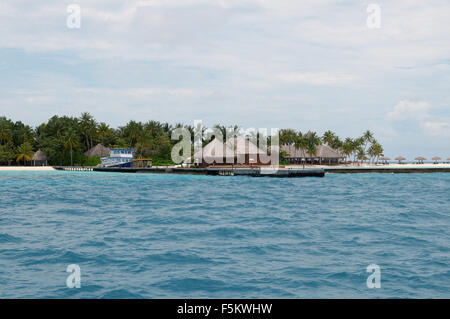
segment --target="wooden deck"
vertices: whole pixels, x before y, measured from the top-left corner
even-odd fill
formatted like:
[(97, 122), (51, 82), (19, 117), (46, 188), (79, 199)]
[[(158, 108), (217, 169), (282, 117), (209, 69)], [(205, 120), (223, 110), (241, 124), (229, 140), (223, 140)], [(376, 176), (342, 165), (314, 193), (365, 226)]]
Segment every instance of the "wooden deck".
[(208, 175), (227, 176), (240, 176), (263, 177), (324, 177), (326, 172), (322, 169), (279, 169), (279, 170), (264, 168), (196, 168), (180, 168), (166, 167), (138, 168), (103, 168), (97, 167), (92, 170), (98, 172), (108, 172), (131, 173), (151, 173), (174, 174)]

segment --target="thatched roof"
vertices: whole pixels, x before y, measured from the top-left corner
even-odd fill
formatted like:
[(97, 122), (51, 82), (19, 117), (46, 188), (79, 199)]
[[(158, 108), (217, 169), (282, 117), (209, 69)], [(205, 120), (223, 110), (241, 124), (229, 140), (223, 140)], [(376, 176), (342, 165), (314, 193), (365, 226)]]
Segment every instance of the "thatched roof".
[(226, 144), (227, 148), (231, 149), (234, 154), (235, 152), (235, 155), (241, 155), (248, 154), (252, 155), (261, 154), (267, 154), (259, 148), (253, 143), (249, 140), (244, 137), (240, 136), (236, 136), (238, 137), (231, 138), (227, 140)]
[(389, 161), (392, 160), (388, 157), (380, 157), (379, 160), (384, 161)]
[(394, 159), (398, 161), (403, 161), (407, 159), (401, 156), (398, 157)]
[(341, 154), (336, 150), (332, 148), (327, 145), (319, 145), (317, 148), (317, 157), (324, 158), (344, 158), (345, 156)]
[(282, 147), (281, 145), (281, 150), (289, 154), (288, 158), (344, 158), (345, 156), (341, 154), (337, 151), (330, 147), (326, 145), (321, 145), (317, 146), (317, 149), (316, 156), (312, 156), (305, 151), (307, 150), (300, 149), (296, 149), (295, 146), (291, 145), (283, 145)]
[(194, 154), (194, 158), (197, 162), (201, 156), (205, 161), (210, 162), (221, 160), (224, 158), (229, 158), (233, 159), (233, 157), (247, 154), (251, 155), (255, 155), (259, 154), (262, 155), (267, 154), (259, 148), (253, 143), (249, 140), (243, 137), (238, 136), (230, 139), (225, 143), (222, 142), (216, 138), (209, 143), (203, 147), (202, 151), (198, 151)]
[(420, 157), (416, 157), (415, 160), (420, 161), (425, 161), (426, 159), (426, 158), (419, 156)]
[(436, 161), (440, 161), (441, 159), (442, 158), (435, 156), (437, 157), (433, 157), (432, 160)]
[(31, 160), (36, 161), (46, 161), (47, 159), (47, 157), (45, 153), (39, 149), (39, 150), (35, 152), (31, 159)]
[(283, 151), (287, 153), (288, 154), (287, 158), (304, 158), (308, 157), (308, 155), (305, 150), (301, 149), (297, 149), (294, 145), (282, 145), (281, 147), (281, 151)]
[(96, 156), (101, 157), (106, 157), (110, 155), (110, 149), (106, 147), (105, 148), (102, 144), (98, 144), (83, 154), (88, 157)]
[(203, 150), (197, 151), (194, 155), (194, 160), (198, 160), (201, 158), (208, 162), (218, 161), (219, 160), (223, 160), (223, 158), (234, 158), (234, 154), (233, 150), (227, 147), (226, 145), (216, 138), (201, 149)]

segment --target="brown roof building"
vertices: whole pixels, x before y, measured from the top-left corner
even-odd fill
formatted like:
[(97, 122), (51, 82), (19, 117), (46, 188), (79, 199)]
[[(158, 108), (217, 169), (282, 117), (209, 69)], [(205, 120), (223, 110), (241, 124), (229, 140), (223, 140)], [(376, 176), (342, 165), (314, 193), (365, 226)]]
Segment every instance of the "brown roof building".
[(298, 149), (293, 145), (283, 145), (280, 150), (288, 154), (284, 158), (293, 164), (298, 163), (306, 162), (310, 163), (331, 164), (336, 164), (343, 160), (346, 157), (340, 153), (336, 150), (326, 145), (318, 145), (316, 154), (314, 155), (309, 154), (306, 150), (302, 149)]
[(230, 139), (224, 143), (217, 139), (213, 140), (200, 151), (194, 154), (194, 160), (196, 164), (203, 167), (221, 165), (219, 166), (241, 165), (245, 166), (256, 165), (270, 165), (270, 161), (266, 153), (245, 137), (240, 136)]

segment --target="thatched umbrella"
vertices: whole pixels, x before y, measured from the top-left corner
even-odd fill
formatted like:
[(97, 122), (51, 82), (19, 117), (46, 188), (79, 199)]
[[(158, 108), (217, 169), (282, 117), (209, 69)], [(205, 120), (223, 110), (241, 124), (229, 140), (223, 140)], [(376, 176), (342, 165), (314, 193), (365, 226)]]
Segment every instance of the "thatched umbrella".
[(106, 147), (105, 148), (102, 144), (98, 144), (83, 154), (88, 157), (97, 156), (101, 158), (101, 157), (105, 157), (109, 156), (110, 152), (110, 149)]
[(420, 157), (416, 157), (415, 160), (419, 162), (417, 163), (423, 164), (423, 163), (426, 159), (426, 158), (419, 156)]
[(450, 158), (447, 158), (447, 160), (450, 164)]
[(37, 162), (40, 165), (47, 165), (47, 161), (48, 159), (45, 153), (39, 149), (39, 150), (35, 152), (31, 159), (33, 162), (33, 164), (35, 167)]
[(384, 157), (381, 157), (378, 159), (386, 164), (388, 163), (388, 161), (392, 160), (388, 157), (382, 156)]
[(398, 164), (401, 164), (401, 162), (406, 160), (407, 159), (401, 156), (398, 157), (394, 159), (396, 160), (400, 163)]
[(437, 164), (439, 160), (440, 162), (441, 158), (437, 156), (435, 157), (433, 157), (432, 160), (436, 162), (433, 163)]

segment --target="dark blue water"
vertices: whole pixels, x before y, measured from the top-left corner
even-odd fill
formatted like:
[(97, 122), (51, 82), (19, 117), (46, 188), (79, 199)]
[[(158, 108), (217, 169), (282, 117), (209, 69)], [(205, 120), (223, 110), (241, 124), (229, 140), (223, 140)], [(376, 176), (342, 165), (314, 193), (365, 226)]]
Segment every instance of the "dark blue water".
[[(365, 298), (418, 297), (450, 298), (450, 174), (380, 174), (328, 175), (324, 178), (283, 179), (269, 178), (120, 174), (71, 172), (1, 172), (0, 177), (0, 298), (161, 298), (193, 298), (197, 297), (224, 298), (258, 297), (277, 298), (361, 297)], [(66, 266), (77, 263), (81, 269), (81, 288), (66, 288)], [(381, 289), (368, 289), (366, 267), (373, 263), (381, 266)]]

